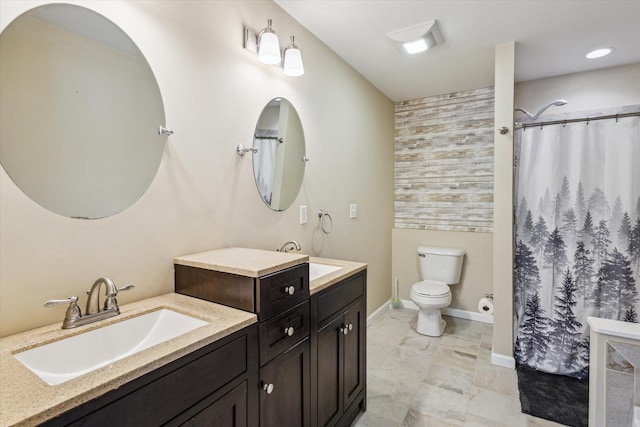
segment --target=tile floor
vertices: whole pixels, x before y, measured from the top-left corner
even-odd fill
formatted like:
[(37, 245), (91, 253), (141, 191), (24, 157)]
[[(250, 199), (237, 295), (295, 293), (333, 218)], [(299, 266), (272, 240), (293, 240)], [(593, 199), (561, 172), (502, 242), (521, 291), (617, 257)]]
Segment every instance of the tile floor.
[(417, 310), (402, 308), (388, 310), (368, 327), (367, 371), (367, 412), (354, 422), (353, 427), (450, 426), (463, 426), (476, 427), (491, 426), (526, 427), (560, 426), (562, 425), (521, 413), (517, 384), (516, 371), (490, 364), (492, 333), (492, 325), (463, 319), (446, 317), (447, 326), (442, 337), (427, 337), (416, 333)]

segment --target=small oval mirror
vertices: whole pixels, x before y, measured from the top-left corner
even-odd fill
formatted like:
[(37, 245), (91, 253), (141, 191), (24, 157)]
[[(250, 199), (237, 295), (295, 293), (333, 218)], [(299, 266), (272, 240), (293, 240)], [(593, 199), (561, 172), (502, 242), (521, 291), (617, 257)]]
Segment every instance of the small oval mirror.
[(114, 215), (135, 203), (149, 187), (159, 168), (166, 138), (157, 131), (165, 122), (163, 103), (156, 80), (148, 63), (133, 41), (115, 24), (101, 15), (83, 7), (66, 4), (49, 4), (34, 8), (16, 18), (0, 35), (0, 162), (15, 184), (32, 200), (51, 211), (68, 217), (92, 219)]
[(267, 206), (276, 211), (282, 211), (290, 207), (296, 198), (300, 189), (305, 170), (306, 158), (305, 140), (302, 124), (297, 112), (292, 104), (284, 98), (275, 98), (265, 106), (258, 120), (254, 133), (253, 148), (258, 149), (253, 155), (253, 169), (256, 185), (261, 198)]

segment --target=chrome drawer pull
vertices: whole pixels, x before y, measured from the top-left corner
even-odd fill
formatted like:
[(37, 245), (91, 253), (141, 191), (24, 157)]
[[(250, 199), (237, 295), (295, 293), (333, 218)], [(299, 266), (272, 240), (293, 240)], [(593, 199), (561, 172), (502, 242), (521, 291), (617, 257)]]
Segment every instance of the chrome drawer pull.
[(290, 295), (293, 295), (295, 292), (295, 287), (293, 286), (288, 286), (284, 288), (284, 292)]
[(289, 336), (290, 337), (294, 335), (294, 328), (292, 327), (285, 327), (284, 331), (285, 335)]

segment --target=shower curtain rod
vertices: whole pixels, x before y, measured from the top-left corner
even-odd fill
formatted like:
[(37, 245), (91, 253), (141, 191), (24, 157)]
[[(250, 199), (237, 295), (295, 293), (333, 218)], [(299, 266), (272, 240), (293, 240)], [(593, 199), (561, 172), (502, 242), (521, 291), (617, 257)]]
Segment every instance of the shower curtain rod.
[(544, 121), (527, 123), (515, 123), (515, 129), (525, 129), (529, 127), (543, 126), (548, 125), (563, 124), (579, 122), (586, 122), (609, 119), (616, 119), (616, 121), (621, 118), (629, 117), (640, 116), (640, 111), (638, 112), (622, 113), (616, 114), (591, 117), (568, 119), (548, 121)]

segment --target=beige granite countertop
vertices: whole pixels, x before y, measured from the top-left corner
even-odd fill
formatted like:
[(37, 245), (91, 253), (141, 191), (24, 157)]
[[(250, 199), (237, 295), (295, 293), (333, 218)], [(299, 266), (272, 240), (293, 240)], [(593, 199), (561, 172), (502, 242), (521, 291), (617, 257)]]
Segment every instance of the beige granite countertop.
[(174, 263), (176, 264), (212, 270), (235, 274), (256, 278), (262, 276), (297, 265), (307, 262), (309, 258), (308, 255), (255, 249), (231, 247), (203, 252), (174, 258)]
[[(17, 334), (0, 339), (0, 425), (36, 425), (103, 394), (200, 348), (256, 322), (256, 316), (251, 313), (177, 294), (171, 293), (121, 306), (121, 315), (74, 329), (62, 330), (60, 323)], [(51, 387), (13, 357), (15, 353), (156, 310), (166, 308), (207, 321), (207, 325), (76, 378)]]
[(367, 264), (357, 262), (329, 259), (314, 257), (310, 257), (308, 262), (342, 267), (342, 268), (333, 272), (320, 277), (310, 282), (310, 294), (312, 295), (323, 290), (348, 277), (367, 268)]

